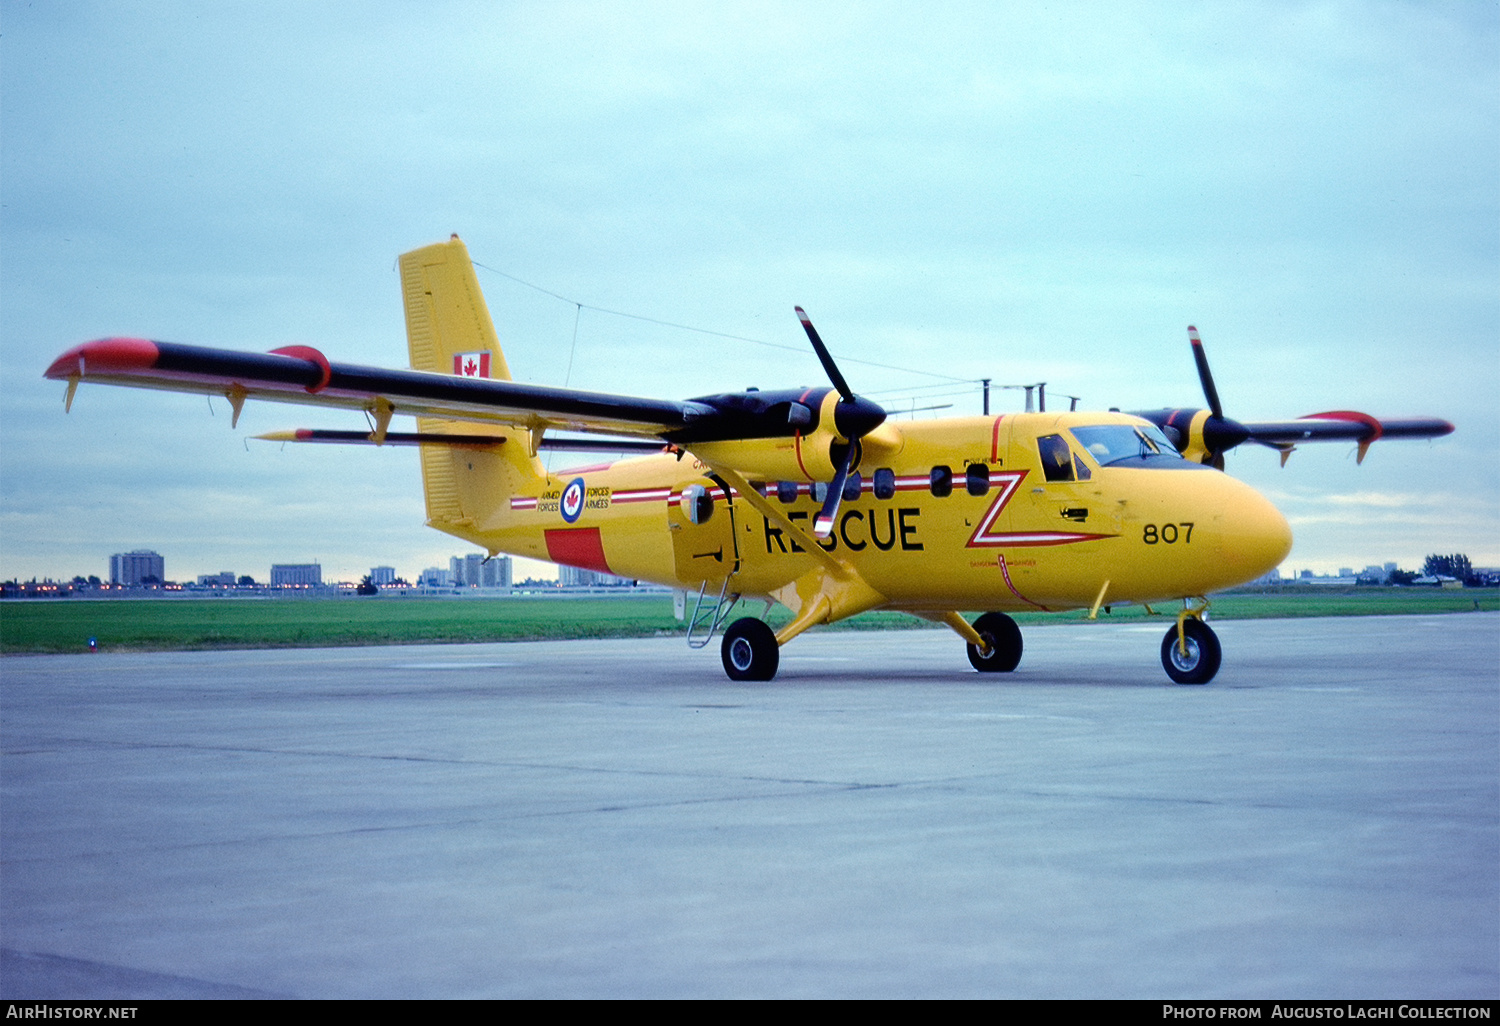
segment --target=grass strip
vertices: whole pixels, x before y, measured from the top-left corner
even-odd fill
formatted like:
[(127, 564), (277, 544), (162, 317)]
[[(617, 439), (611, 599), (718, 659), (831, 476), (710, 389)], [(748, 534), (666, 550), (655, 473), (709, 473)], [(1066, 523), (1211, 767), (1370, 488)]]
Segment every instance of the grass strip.
[[(371, 598), (303, 599), (31, 599), (0, 602), (0, 653), (17, 654), (83, 652), (93, 637), (102, 651), (149, 651), (454, 643), (682, 635), (686, 628), (673, 615), (670, 597), (654, 595), (611, 599), (403, 599)], [(1360, 588), (1330, 592), (1287, 589), (1235, 593), (1214, 597), (1210, 617), (1216, 620), (1298, 617), (1453, 613), (1500, 609), (1500, 589), (1428, 589)], [(931, 627), (929, 623), (898, 612), (876, 611), (842, 621), (835, 629), (875, 630)], [(1014, 616), (1022, 625), (1083, 621), (1086, 610), (1057, 614), (1019, 613)], [(1130, 605), (1099, 614), (1101, 624), (1148, 619), (1143, 608)], [(779, 607), (768, 618), (774, 627), (786, 623), (791, 616)], [(734, 615), (758, 615), (760, 603), (742, 605)], [(1157, 608), (1159, 613), (1176, 614), (1177, 604)]]

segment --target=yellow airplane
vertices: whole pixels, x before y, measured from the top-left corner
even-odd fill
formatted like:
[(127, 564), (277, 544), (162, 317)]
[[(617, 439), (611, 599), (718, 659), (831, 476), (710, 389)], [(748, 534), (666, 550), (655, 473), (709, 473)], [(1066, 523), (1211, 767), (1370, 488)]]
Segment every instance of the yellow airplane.
[[(1160, 647), (1164, 670), (1176, 683), (1205, 684), (1220, 668), (1221, 645), (1203, 618), (1207, 595), (1257, 578), (1280, 564), (1292, 546), (1289, 525), (1271, 503), (1247, 485), (1213, 469), (1228, 448), (1250, 439), (1289, 452), (1298, 441), (1355, 440), (1363, 452), (1376, 437), (1433, 437), (1453, 430), (1442, 420), (1385, 421), (1342, 411), (1291, 422), (1241, 423), (1225, 418), (1195, 329), (1191, 339), (1210, 409), (1006, 414), (894, 424), (879, 405), (853, 393), (804, 311), (796, 311), (833, 388), (735, 392), (670, 402), (513, 382), (466, 249), (456, 236), (399, 258), (412, 370), (393, 370), (332, 363), (317, 349), (295, 345), (261, 355), (120, 337), (85, 343), (58, 357), (45, 376), (66, 381), (69, 408), (79, 381), (224, 395), (237, 417), (248, 398), (355, 409), (370, 415), (373, 432), (304, 430), (261, 436), (272, 440), (420, 446), (428, 525), (497, 553), (529, 557), (697, 592), (687, 640), (700, 648), (720, 632), (723, 669), (734, 680), (770, 680), (777, 672), (780, 648), (809, 628), (875, 609), (893, 609), (948, 626), (966, 642), (970, 663), (980, 671), (1013, 671), (1022, 657), (1023, 637), (1008, 611), (1088, 609), (1091, 617), (1110, 604), (1183, 602)], [(537, 457), (542, 448), (600, 451), (647, 453), (552, 475)], [(761, 616), (727, 620), (741, 599), (765, 602)], [(776, 602), (794, 615), (778, 632), (763, 619)], [(416, 417), (416, 432), (389, 431), (396, 413)], [(618, 440), (545, 438), (558, 429)], [(959, 610), (988, 610), (970, 624)]]

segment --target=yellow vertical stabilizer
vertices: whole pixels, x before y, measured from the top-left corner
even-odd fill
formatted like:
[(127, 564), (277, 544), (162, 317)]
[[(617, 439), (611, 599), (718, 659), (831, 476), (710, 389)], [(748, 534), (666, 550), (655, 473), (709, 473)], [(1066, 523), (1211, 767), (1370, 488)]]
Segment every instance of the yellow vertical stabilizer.
[[(511, 380), (510, 374), (466, 248), (456, 234), (448, 241), (403, 254), (399, 260), (411, 366), (413, 370)], [(418, 418), (418, 430), (423, 433), (491, 434), (500, 442), (493, 448), (422, 445), (421, 460), (429, 526), (489, 547), (480, 536), (506, 514), (510, 495), (519, 493), (535, 494), (546, 477), (541, 464), (531, 453), (529, 431), (430, 418)]]

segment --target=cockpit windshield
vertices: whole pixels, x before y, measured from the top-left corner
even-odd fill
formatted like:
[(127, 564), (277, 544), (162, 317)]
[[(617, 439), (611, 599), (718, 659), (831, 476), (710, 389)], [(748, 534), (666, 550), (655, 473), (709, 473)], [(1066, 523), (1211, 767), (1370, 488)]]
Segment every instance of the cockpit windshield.
[(1180, 454), (1155, 425), (1110, 424), (1106, 425), (1071, 427), (1070, 431), (1079, 442), (1102, 467), (1125, 460), (1162, 458), (1180, 460)]

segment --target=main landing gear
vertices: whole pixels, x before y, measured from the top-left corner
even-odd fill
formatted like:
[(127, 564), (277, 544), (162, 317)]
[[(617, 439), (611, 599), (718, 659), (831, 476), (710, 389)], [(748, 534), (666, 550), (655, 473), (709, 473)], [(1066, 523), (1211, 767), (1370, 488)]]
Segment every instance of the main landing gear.
[(775, 675), (779, 665), (779, 647), (774, 631), (763, 621), (750, 616), (734, 622), (724, 633), (721, 645), (721, 658), (726, 673), (733, 681), (770, 681)]
[(1198, 618), (1185, 616), (1168, 631), (1162, 642), (1161, 653), (1162, 664), (1169, 677), (1178, 684), (1200, 685), (1209, 682), (1216, 674), (1221, 664), (1222, 650), (1215, 632)]
[(1023, 644), (1021, 632), (1013, 619), (1003, 613), (991, 612), (980, 615), (973, 624), (973, 628), (986, 643), (983, 648), (972, 643), (967, 644), (968, 658), (974, 668), (982, 672), (1011, 672), (1016, 668), (1022, 658)]

